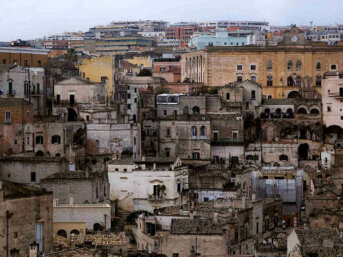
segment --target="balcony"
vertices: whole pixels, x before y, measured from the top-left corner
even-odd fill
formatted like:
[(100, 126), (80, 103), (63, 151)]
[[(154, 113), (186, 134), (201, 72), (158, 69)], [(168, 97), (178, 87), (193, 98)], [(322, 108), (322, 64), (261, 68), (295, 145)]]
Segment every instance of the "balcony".
[(343, 99), (343, 93), (341, 92), (337, 92), (333, 93), (328, 93), (328, 96), (331, 97), (341, 99)]
[(149, 201), (160, 201), (164, 200), (164, 196), (162, 195), (157, 195), (151, 194), (153, 195), (149, 195)]
[(16, 90), (7, 90), (7, 95), (10, 96), (15, 96), (16, 94)]

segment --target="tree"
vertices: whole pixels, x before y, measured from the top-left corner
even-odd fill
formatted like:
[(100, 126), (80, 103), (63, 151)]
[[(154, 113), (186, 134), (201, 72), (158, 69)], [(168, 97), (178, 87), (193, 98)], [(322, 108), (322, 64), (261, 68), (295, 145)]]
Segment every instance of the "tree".
[(137, 76), (152, 76), (152, 74), (150, 70), (146, 69), (142, 69)]
[(72, 62), (76, 62), (78, 58), (77, 57), (77, 53), (75, 49), (71, 48), (69, 48), (67, 52), (66, 58), (67, 60)]

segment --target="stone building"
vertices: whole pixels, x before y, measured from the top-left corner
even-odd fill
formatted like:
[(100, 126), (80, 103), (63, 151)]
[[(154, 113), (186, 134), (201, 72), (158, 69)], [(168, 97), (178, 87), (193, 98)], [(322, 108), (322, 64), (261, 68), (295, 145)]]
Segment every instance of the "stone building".
[(326, 229), (297, 229), (292, 231), (287, 240), (287, 256), (294, 257), (305, 257), (316, 256), (320, 257), (329, 256), (339, 256), (343, 251), (343, 243), (341, 235), (342, 232), (337, 229), (330, 228)]
[(40, 183), (41, 187), (53, 192), (54, 194), (54, 198), (58, 198), (59, 203), (64, 204), (68, 203), (71, 195), (73, 197), (73, 201), (77, 204), (83, 204), (87, 203), (91, 204), (100, 203), (105, 203), (109, 202), (109, 197), (110, 187), (107, 172), (95, 172), (71, 171), (69, 172), (62, 172), (53, 174), (41, 180)]
[(46, 98), (49, 93), (46, 89), (45, 72), (43, 68), (30, 68), (26, 66), (8, 65), (0, 65), (0, 87), (5, 90), (3, 96), (7, 98), (21, 98), (33, 104), (35, 113), (35, 115), (40, 114), (40, 115), (48, 113), (48, 109), (46, 103)]
[(124, 169), (120, 169), (116, 163), (122, 163), (119, 161), (114, 161), (113, 164), (109, 164), (109, 170), (108, 174), (111, 187), (110, 191), (111, 195), (111, 200), (118, 200), (118, 208), (128, 211), (139, 211), (144, 210), (153, 213), (155, 209), (170, 206), (178, 206), (188, 199), (183, 194), (183, 189), (188, 189), (188, 168), (181, 163), (180, 159), (146, 157), (139, 161), (135, 161), (134, 164), (127, 164)]
[(10, 98), (0, 98), (0, 155), (6, 154), (19, 153), (31, 151), (34, 143), (33, 140), (33, 126), (34, 110), (34, 106), (25, 100), (24, 99)]
[(53, 231), (53, 197), (52, 193), (35, 187), (15, 183), (4, 180), (0, 180), (0, 234), (1, 232), (0, 242), (1, 256), (12, 256), (25, 257), (29, 255), (30, 246), (35, 242), (38, 243), (38, 249), (40, 253), (52, 251)]
[(41, 181), (43, 179), (55, 173), (61, 172), (65, 172), (67, 170), (68, 164), (66, 159), (57, 157), (52, 158), (50, 157), (34, 157), (33, 155), (21, 156), (17, 156), (13, 155), (0, 158), (0, 179), (4, 179), (9, 180), (13, 182), (27, 184), (38, 185)]
[(181, 60), (182, 68), (182, 81), (187, 78), (196, 82), (202, 82), (208, 86), (222, 86), (230, 82), (241, 81), (248, 79), (254, 80), (263, 86), (263, 95), (269, 95), (273, 98), (285, 98), (287, 94), (290, 90), (304, 86), (312, 86), (316, 88), (320, 91), (321, 81), (324, 73), (328, 71), (335, 71), (341, 69), (343, 66), (342, 60), (343, 50), (342, 46), (314, 45), (305, 40), (305, 34), (293, 25), (290, 30), (285, 32), (283, 41), (277, 46), (255, 47), (248, 46), (240, 47), (208, 47), (201, 51), (191, 52), (183, 55)]

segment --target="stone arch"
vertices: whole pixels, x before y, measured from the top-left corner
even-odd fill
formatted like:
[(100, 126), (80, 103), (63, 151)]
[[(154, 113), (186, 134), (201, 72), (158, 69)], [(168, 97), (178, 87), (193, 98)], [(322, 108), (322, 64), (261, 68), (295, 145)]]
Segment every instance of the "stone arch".
[(310, 109), (310, 114), (314, 116), (316, 116), (320, 115), (320, 111), (319, 108), (315, 107), (314, 107)]
[(62, 237), (67, 238), (67, 232), (65, 230), (61, 229), (57, 231), (57, 235)]
[(103, 231), (103, 225), (102, 227), (99, 223), (95, 223), (93, 226), (93, 230), (96, 232), (97, 231)]
[(76, 229), (74, 229), (70, 231), (70, 234), (79, 235), (80, 233), (80, 231)]
[(71, 121), (77, 121), (77, 118), (78, 116), (76, 112), (73, 108), (68, 108), (68, 119), (66, 120)]
[(192, 109), (193, 114), (200, 114), (200, 108), (198, 106), (194, 106)]
[(41, 150), (38, 151), (34, 154), (37, 156), (43, 157), (44, 156), (45, 156), (44, 152)]
[(297, 91), (294, 90), (294, 91), (289, 92), (287, 98), (297, 99), (301, 98), (301, 94)]
[(301, 115), (308, 114), (308, 111), (306, 107), (302, 106), (297, 109), (297, 114), (303, 114)]

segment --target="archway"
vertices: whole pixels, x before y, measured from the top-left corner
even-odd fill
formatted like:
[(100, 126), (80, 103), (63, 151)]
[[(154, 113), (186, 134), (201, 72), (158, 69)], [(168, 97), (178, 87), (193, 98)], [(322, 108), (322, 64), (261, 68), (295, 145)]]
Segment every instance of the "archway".
[(308, 160), (309, 146), (306, 142), (305, 144), (300, 144), (298, 148), (298, 157), (299, 161), (304, 160)]
[(294, 80), (292, 76), (289, 76), (287, 79), (287, 86), (295, 86), (295, 84)]
[(77, 121), (77, 115), (76, 111), (72, 108), (68, 108), (68, 121)]
[(39, 157), (45, 156), (44, 152), (40, 150), (38, 151), (37, 151), (35, 155), (37, 156), (41, 156)]
[(192, 109), (193, 114), (200, 114), (200, 108), (198, 106), (194, 106)]
[(67, 238), (67, 232), (64, 230), (62, 229), (58, 231), (57, 234), (57, 235), (62, 237)]
[(289, 118), (293, 118), (294, 117), (293, 110), (290, 108), (288, 108), (286, 112), (286, 117)]
[(294, 99), (301, 98), (301, 94), (297, 91), (292, 91), (288, 94), (287, 98), (293, 98)]
[(297, 114), (304, 115), (308, 114), (307, 111), (304, 107), (300, 107), (297, 111)]
[(98, 231), (102, 231), (103, 229), (103, 228), (99, 223), (95, 223), (93, 226), (93, 229), (96, 233)]
[(79, 230), (75, 229), (73, 229), (70, 233), (70, 234), (79, 235), (80, 234)]
[(314, 108), (310, 110), (310, 115), (314, 116), (318, 116), (320, 113), (319, 109), (315, 108)]

